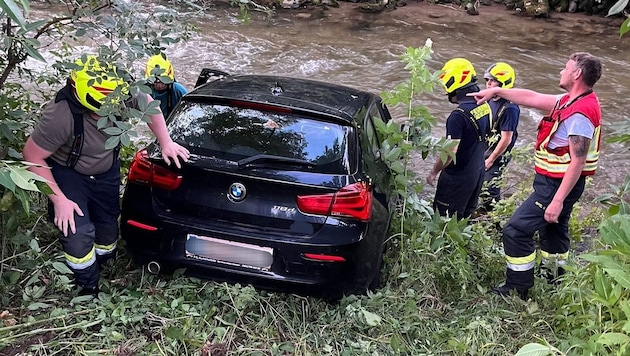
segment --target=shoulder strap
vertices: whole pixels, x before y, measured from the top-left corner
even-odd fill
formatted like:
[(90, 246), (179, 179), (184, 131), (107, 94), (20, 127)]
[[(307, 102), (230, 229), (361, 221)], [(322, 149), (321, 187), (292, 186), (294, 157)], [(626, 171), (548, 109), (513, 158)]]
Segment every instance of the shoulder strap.
[[(173, 96), (175, 88), (173, 83), (169, 89), (167, 89), (167, 108), (169, 115), (172, 110), (173, 106)], [(165, 118), (166, 120), (166, 116), (165, 114)]]
[(500, 123), (502, 120), (503, 115), (508, 105), (512, 103), (510, 101), (506, 101), (501, 104), (502, 105), (498, 108), (496, 116), (496, 120), (493, 120), (491, 127), (492, 133), (496, 133), (497, 131), (500, 127)]
[(455, 109), (465, 114), (476, 129), (478, 136), (478, 141), (481, 142), (485, 141), (485, 135), (482, 133), (480, 128), (475, 119), (470, 112), (467, 111), (459, 107)]
[(506, 108), (507, 110), (507, 106), (511, 104), (513, 102), (507, 101), (505, 102), (499, 106), (499, 110), (497, 110), (497, 120), (493, 123), (494, 125), (492, 128), (494, 131), (502, 126), (499, 124), (503, 118), (503, 113), (504, 115)]
[(77, 164), (82, 151), (84, 140), (84, 134), (83, 117), (86, 110), (78, 101), (72, 92), (70, 85), (67, 85), (59, 91), (55, 98), (55, 103), (64, 100), (68, 103), (70, 109), (73, 116), (74, 124), (74, 128), (73, 132), (74, 136), (74, 140), (68, 157), (66, 161), (66, 166), (72, 168)]

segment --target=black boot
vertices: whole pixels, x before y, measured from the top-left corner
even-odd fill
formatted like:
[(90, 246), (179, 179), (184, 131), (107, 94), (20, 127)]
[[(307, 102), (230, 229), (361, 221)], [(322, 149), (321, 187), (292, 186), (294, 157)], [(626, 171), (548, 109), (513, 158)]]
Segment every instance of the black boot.
[(510, 296), (514, 290), (522, 300), (527, 300), (527, 297), (529, 289), (534, 286), (534, 268), (523, 271), (516, 271), (506, 268), (506, 282), (501, 286), (495, 287), (491, 289), (491, 292), (504, 296)]
[(560, 277), (565, 274), (566, 270), (562, 267), (558, 266), (555, 272), (553, 266), (541, 265), (539, 271), (540, 277), (546, 279), (548, 284), (556, 285), (560, 285)]
[(78, 292), (78, 296), (92, 296), (93, 299), (97, 299), (98, 298), (99, 288), (98, 286), (94, 287), (84, 287)]
[(515, 292), (516, 292), (519, 297), (526, 302), (528, 293), (528, 289), (520, 290), (513, 286), (507, 285), (508, 284), (504, 284), (502, 285), (491, 288), (490, 292), (496, 294), (507, 297), (511, 295)]

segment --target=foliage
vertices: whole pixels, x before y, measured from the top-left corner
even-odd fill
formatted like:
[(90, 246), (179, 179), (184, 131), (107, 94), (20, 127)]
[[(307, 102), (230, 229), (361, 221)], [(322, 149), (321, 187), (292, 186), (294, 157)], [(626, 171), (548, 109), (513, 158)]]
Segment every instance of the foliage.
[(630, 215), (630, 204), (628, 201), (627, 197), (630, 196), (630, 175), (625, 177), (624, 182), (620, 186), (610, 185), (611, 193), (604, 194), (598, 197), (595, 201), (608, 206), (608, 214), (611, 216), (619, 214), (620, 215)]
[(269, 21), (275, 13), (274, 9), (257, 3), (257, 2), (249, 0), (230, 0), (230, 6), (238, 6), (239, 10), (239, 15), (236, 17), (245, 24), (249, 24), (251, 18), (250, 11), (263, 12)]
[[(9, 193), (15, 197), (16, 204), (20, 203), (24, 211), (28, 212), (29, 191), (41, 191), (48, 193), (43, 182), (27, 170), (28, 165), (18, 163), (22, 156), (19, 152), (35, 120), (37, 111), (51, 96), (50, 86), (55, 87), (64, 81), (73, 65), (67, 58), (77, 55), (73, 46), (88, 44), (103, 60), (119, 63), (120, 68), (131, 74), (133, 63), (148, 54), (163, 50), (169, 45), (185, 39), (191, 35), (193, 28), (180, 21), (175, 21), (179, 16), (175, 10), (158, 7), (144, 17), (135, 16), (141, 12), (137, 4), (119, 1), (111, 2), (63, 2), (67, 7), (67, 13), (46, 20), (29, 19), (30, 2), (26, 1), (3, 0), (1, 17), (6, 26), (2, 27), (0, 47), (0, 104), (2, 108), (0, 118), (0, 160), (9, 157), (14, 161), (4, 161), (0, 167), (0, 183), (3, 188), (0, 192), (10, 201)], [(140, 110), (129, 109), (125, 110), (106, 105), (100, 111), (106, 119), (98, 123), (100, 127), (104, 127), (108, 119), (114, 123), (108, 133), (114, 135), (108, 145), (109, 149), (120, 143), (128, 146), (135, 134), (132, 128), (137, 120), (150, 121), (148, 115), (155, 114), (157, 104), (139, 100)], [(54, 56), (52, 71), (41, 71), (41, 64), (35, 64), (31, 61), (52, 62), (40, 53), (41, 48), (47, 48), (47, 54)], [(130, 93), (148, 92), (143, 80), (133, 83)], [(116, 116), (130, 119), (126, 121), (117, 120)], [(113, 95), (123, 95), (119, 92)]]
[[(624, 12), (624, 10), (628, 5), (629, 0), (618, 0), (609, 10), (607, 16), (609, 16), (617, 14)], [(630, 29), (630, 17), (626, 16), (627, 17), (620, 27), (620, 37), (627, 33)]]
[(422, 159), (426, 159), (430, 154), (440, 156), (444, 161), (450, 154), (452, 158), (454, 142), (445, 138), (438, 139), (431, 136), (431, 127), (436, 125), (436, 120), (429, 112), (426, 106), (416, 104), (417, 97), (424, 93), (431, 93), (437, 81), (438, 72), (431, 73), (425, 64), (432, 52), (432, 41), (428, 38), (425, 45), (419, 48), (407, 48), (406, 52), (400, 57), (410, 75), (409, 79), (397, 85), (394, 89), (381, 93), (384, 103), (390, 107), (394, 107), (398, 105), (404, 106), (407, 116), (403, 122), (390, 121), (385, 125), (379, 125), (377, 129), (383, 138), (381, 159), (388, 164), (394, 177), (394, 189), (403, 199), (401, 226), (401, 234), (405, 220), (405, 216), (419, 214), (425, 217), (430, 217), (433, 212), (428, 203), (420, 197), (423, 187), (422, 181), (417, 179), (411, 167), (411, 161), (418, 156)]

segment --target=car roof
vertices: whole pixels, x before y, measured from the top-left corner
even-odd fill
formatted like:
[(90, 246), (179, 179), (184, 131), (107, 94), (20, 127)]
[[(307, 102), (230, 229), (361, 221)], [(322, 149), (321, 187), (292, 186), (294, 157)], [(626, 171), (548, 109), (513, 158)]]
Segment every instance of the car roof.
[(337, 117), (349, 122), (377, 96), (371, 93), (340, 85), (308, 79), (290, 77), (266, 75), (229, 75), (202, 85), (185, 95), (183, 100), (198, 101), (209, 98), (246, 101), (250, 102), (267, 103), (304, 111), (308, 111)]

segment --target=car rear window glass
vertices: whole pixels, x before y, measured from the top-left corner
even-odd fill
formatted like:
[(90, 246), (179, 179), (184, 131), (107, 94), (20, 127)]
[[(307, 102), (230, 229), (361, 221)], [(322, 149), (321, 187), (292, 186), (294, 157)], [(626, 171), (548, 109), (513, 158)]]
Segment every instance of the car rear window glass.
[(347, 138), (351, 128), (339, 124), (306, 117), (290, 113), (267, 111), (223, 105), (213, 105), (187, 102), (182, 104), (169, 121), (169, 130), (173, 140), (185, 144), (193, 153), (227, 160), (236, 161), (259, 155), (268, 155), (308, 161), (313, 166), (303, 166), (297, 169), (326, 173), (347, 174), (349, 170), (347, 157)]

